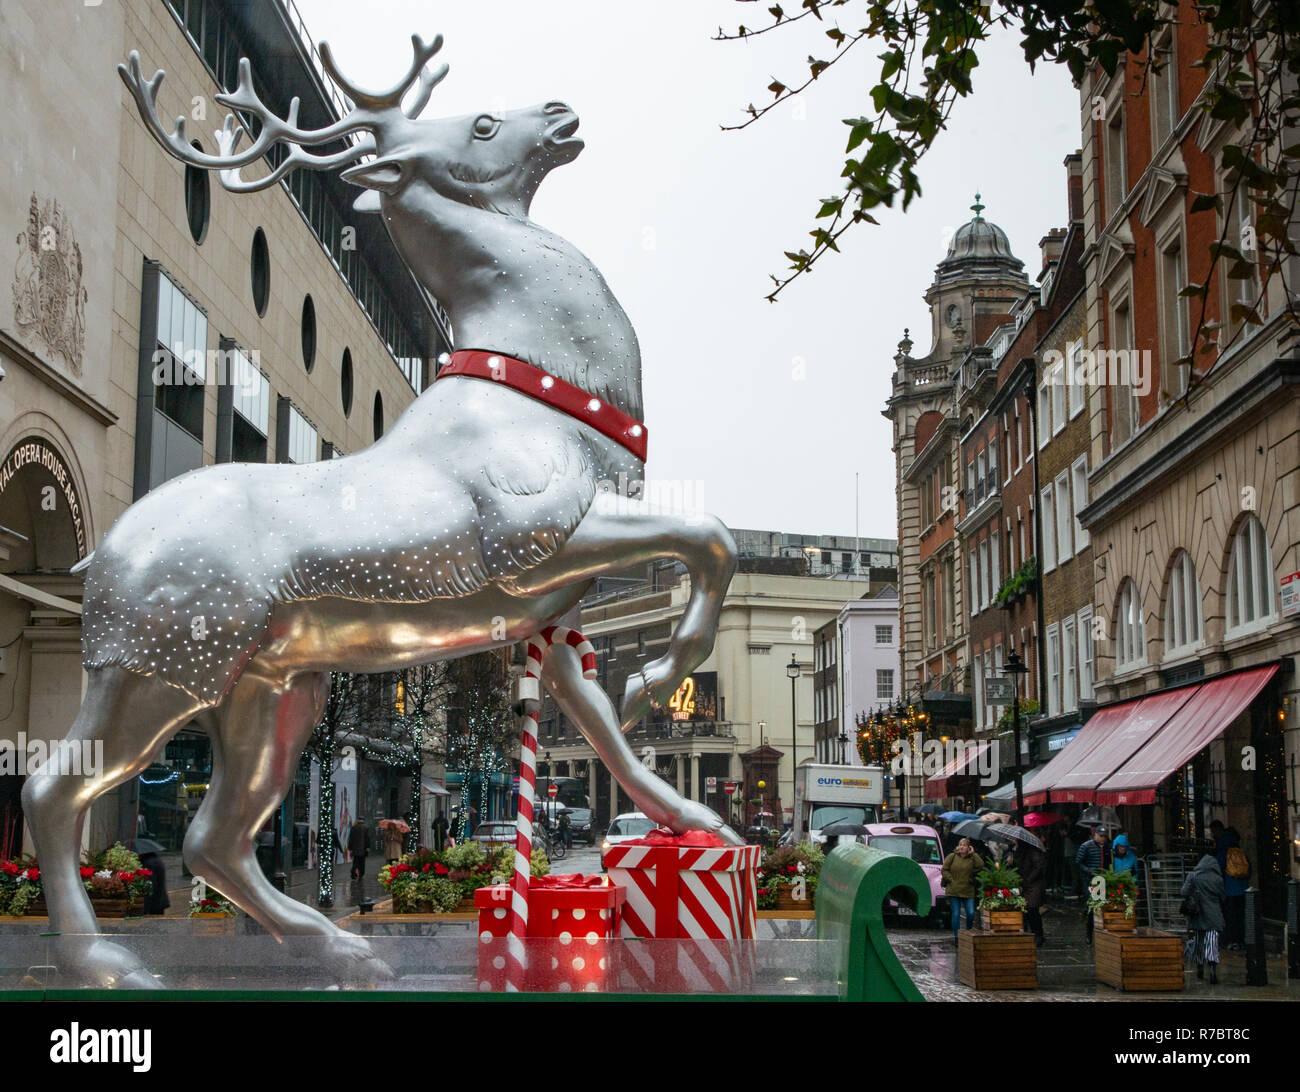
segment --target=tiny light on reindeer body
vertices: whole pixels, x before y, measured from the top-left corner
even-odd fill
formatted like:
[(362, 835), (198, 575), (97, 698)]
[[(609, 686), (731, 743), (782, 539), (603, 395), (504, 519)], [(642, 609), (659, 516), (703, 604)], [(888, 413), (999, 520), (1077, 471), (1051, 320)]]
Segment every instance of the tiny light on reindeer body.
[[(674, 557), (690, 571), (690, 599), (665, 653), (629, 679), (620, 714), (572, 656), (559, 649), (548, 660), (545, 684), (640, 810), (676, 831), (705, 830), (741, 842), (712, 810), (684, 798), (639, 763), (621, 732), (669, 697), (712, 649), (723, 596), (736, 564), (735, 544), (718, 520), (660, 514), (637, 499), (610, 514), (592, 508), (601, 481), (642, 479), (646, 436), (641, 420), (640, 353), (631, 323), (595, 267), (572, 244), (528, 219), (528, 206), (543, 177), (581, 152), (577, 115), (563, 102), (448, 119), (416, 120), (447, 68), (425, 68), (442, 44), (414, 38), (412, 64), (396, 88), (374, 93), (348, 82), (322, 42), (321, 63), (354, 105), (322, 130), (300, 129), (296, 98), (281, 119), (257, 98), (247, 61), (240, 61), (238, 88), (217, 100), (260, 124), (253, 140), (233, 112), (226, 119), (213, 156), (190, 146), (182, 118), (170, 132), (157, 118), (162, 71), (145, 81), (136, 53), (119, 69), (149, 131), (173, 157), (219, 173), (223, 186), (237, 193), (267, 188), (293, 169), (349, 166), (343, 176), (364, 188), (356, 207), (380, 214), (415, 278), (445, 307), (462, 346), (379, 441), (346, 457), (307, 464), (228, 464), (196, 470), (161, 485), (128, 509), (78, 569), (85, 572), (83, 653), (88, 689), (69, 737), (104, 739), (113, 772), (91, 790), (39, 772), (26, 781), (22, 799), (38, 848), (53, 928), (75, 948), (66, 961), (101, 983), (154, 983), (131, 954), (102, 940), (74, 947), (99, 930), (76, 874), (80, 825), (94, 796), (134, 775), (184, 725), (196, 721), (215, 739), (218, 770), (185, 839), (185, 859), (195, 873), (227, 877), (225, 893), (274, 935), (317, 934), (342, 974), (370, 981), (386, 976), (365, 943), (272, 888), (251, 857), (252, 836), (283, 798), (327, 695), (330, 671), (387, 672), (526, 640), (573, 608), (597, 576), (662, 557)], [(241, 176), (276, 144), (289, 149), (283, 161), (258, 179)], [(458, 372), (477, 356), (500, 358), (503, 376)], [(302, 149), (347, 139), (344, 150), (318, 155)]]

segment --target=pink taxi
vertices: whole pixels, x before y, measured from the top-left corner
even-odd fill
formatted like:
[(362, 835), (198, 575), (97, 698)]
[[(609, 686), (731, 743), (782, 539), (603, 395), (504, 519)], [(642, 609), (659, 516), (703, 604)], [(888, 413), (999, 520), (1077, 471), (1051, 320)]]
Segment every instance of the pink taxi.
[[(932, 902), (931, 922), (937, 925), (946, 920), (946, 897), (940, 882), (944, 853), (939, 833), (932, 827), (912, 822), (867, 824), (864, 840), (867, 844), (885, 852), (910, 858), (921, 867), (929, 882)], [(913, 911), (890, 900), (887, 911), (903, 915), (913, 915)]]

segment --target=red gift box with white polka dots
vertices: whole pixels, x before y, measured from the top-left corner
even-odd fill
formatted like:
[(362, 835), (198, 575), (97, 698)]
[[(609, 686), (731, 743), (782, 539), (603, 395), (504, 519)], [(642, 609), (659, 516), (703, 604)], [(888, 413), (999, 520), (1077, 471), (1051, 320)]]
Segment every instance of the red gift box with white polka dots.
[[(610, 943), (618, 934), (626, 890), (612, 883), (608, 876), (561, 875), (531, 878), (529, 894), (526, 989), (542, 991), (597, 991), (606, 989), (613, 972)], [(479, 889), (475, 894), (480, 936), (479, 980), (481, 989), (505, 990), (505, 947), (500, 941), (509, 935), (511, 894), (509, 885), (500, 884)], [(538, 943), (541, 938), (551, 938), (552, 944)]]

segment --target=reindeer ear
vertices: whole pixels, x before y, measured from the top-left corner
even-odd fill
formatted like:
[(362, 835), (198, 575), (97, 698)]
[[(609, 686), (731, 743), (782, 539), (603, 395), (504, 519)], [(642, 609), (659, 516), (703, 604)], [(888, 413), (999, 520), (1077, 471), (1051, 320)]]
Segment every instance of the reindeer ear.
[(362, 163), (342, 171), (340, 177), (353, 184), (369, 189), (392, 194), (404, 183), (406, 175), (404, 162), (396, 157), (381, 157), (366, 163)]
[(381, 195), (378, 190), (366, 189), (352, 204), (353, 211), (363, 213), (381, 213)]

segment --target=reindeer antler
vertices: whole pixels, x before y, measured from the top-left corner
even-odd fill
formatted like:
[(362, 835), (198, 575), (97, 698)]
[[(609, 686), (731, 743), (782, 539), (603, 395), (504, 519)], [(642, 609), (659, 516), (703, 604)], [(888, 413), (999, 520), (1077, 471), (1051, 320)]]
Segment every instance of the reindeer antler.
[[(299, 98), (294, 96), (283, 119), (267, 107), (254, 90), (248, 59), (239, 60), (239, 82), (234, 92), (214, 95), (218, 103), (257, 119), (261, 128), (248, 149), (236, 151), (244, 134), (253, 137), (248, 125), (233, 113), (226, 116), (222, 129), (214, 133), (219, 155), (209, 155), (192, 146), (187, 135), (185, 117), (177, 117), (174, 129), (169, 133), (157, 113), (157, 95), (166, 74), (160, 69), (146, 82), (137, 51), (131, 51), (126, 65), (118, 65), (118, 72), (135, 99), (141, 117), (156, 140), (174, 157), (192, 166), (219, 170), (223, 187), (234, 192), (251, 192), (269, 187), (296, 167), (325, 169), (345, 164), (377, 151), (372, 132), (390, 111), (401, 108), (401, 99), (418, 80), (420, 87), (406, 115), (414, 119), (427, 103), (433, 88), (448, 72), (447, 64), (430, 73), (424, 66), (443, 46), (440, 34), (430, 44), (413, 35), (413, 64), (396, 88), (382, 94), (357, 88), (339, 73), (327, 42), (320, 43), (321, 61), (327, 72), (354, 103), (353, 108), (338, 121), (320, 129), (308, 130), (298, 127)], [(288, 155), (270, 174), (251, 182), (243, 180), (239, 170), (264, 156), (278, 143), (288, 147)], [(315, 156), (302, 148), (330, 142), (358, 132), (365, 133), (341, 152)]]
[(432, 90), (447, 74), (449, 67), (445, 63), (433, 72), (428, 72), (424, 66), (442, 49), (443, 39), (441, 34), (435, 36), (431, 43), (427, 43), (418, 35), (412, 35), (413, 60), (407, 73), (395, 87), (385, 92), (374, 92), (360, 88), (341, 74), (334, 60), (332, 50), (326, 41), (319, 43), (322, 64), (328, 74), (357, 106), (370, 111), (399, 108), (403, 97), (418, 79), (420, 84), (420, 90), (410, 108), (404, 111), (408, 117), (415, 118), (428, 102)]

